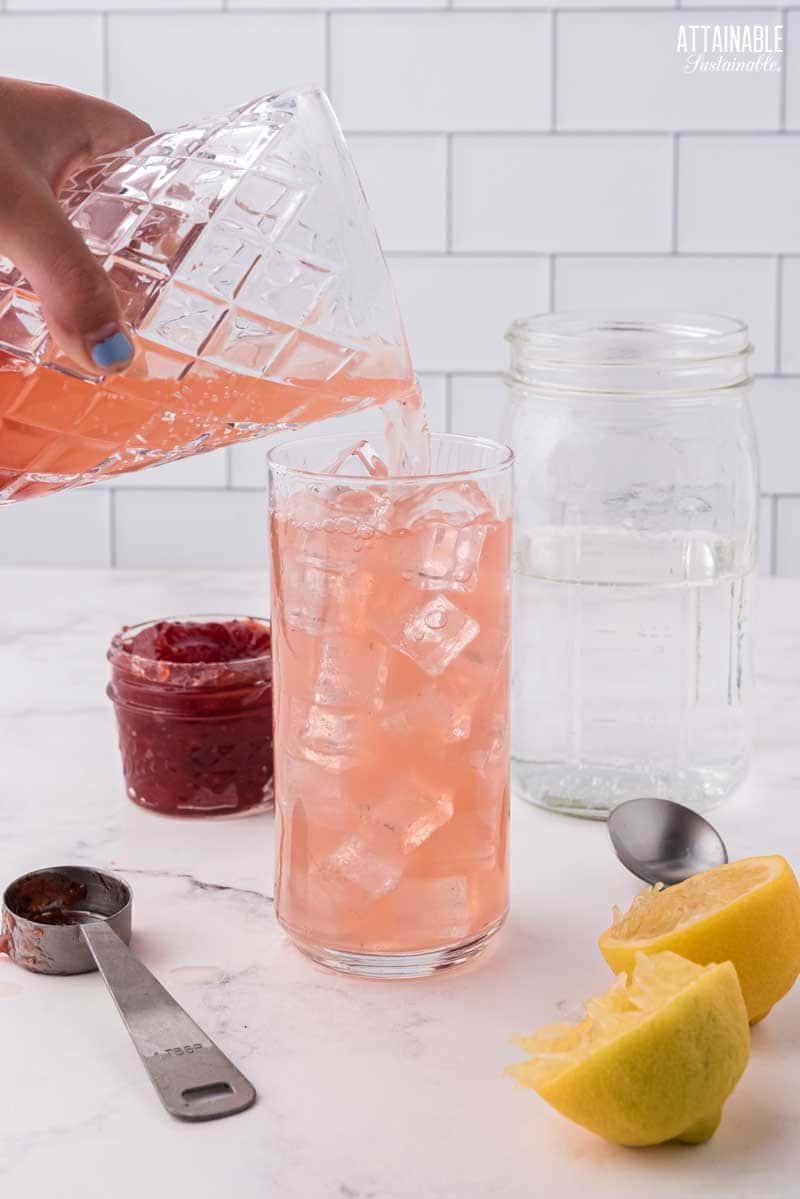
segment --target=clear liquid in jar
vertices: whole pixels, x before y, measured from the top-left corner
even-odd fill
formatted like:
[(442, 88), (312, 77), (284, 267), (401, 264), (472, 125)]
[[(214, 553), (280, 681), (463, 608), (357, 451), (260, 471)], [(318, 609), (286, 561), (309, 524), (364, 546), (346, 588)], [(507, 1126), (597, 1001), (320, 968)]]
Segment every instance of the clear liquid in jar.
[(512, 779), (515, 792), (544, 807), (602, 819), (619, 802), (640, 796), (663, 796), (703, 811), (712, 808), (742, 780), (748, 766), (750, 731), (752, 569), (738, 561), (734, 543), (698, 533), (648, 534), (619, 529), (561, 527), (519, 532), (516, 551), (512, 739)]

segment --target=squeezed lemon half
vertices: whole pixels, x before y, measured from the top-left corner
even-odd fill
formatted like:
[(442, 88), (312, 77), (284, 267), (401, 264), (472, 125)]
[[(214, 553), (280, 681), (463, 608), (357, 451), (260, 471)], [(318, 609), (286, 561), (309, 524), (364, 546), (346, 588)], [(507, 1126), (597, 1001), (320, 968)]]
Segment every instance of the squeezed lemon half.
[(638, 896), (624, 916), (615, 910), (614, 923), (599, 937), (599, 949), (614, 972), (632, 972), (638, 953), (655, 954), (668, 950), (701, 964), (730, 961), (736, 968), (751, 1023), (761, 1020), (794, 983), (800, 973), (800, 885), (785, 858), (775, 855), (745, 859), (706, 871), (668, 889), (649, 889)]
[(584, 1019), (576, 1025), (561, 1023), (548, 1026), (532, 1036), (517, 1039), (530, 1058), (507, 1071), (522, 1085), (534, 1090), (560, 1113), (609, 1141), (630, 1146), (650, 1145), (673, 1139), (694, 1143), (710, 1138), (720, 1122), (722, 1106), (743, 1073), (749, 1058), (749, 1030), (747, 1014), (735, 969), (729, 962), (701, 967), (667, 951), (650, 957), (639, 954), (629, 978), (621, 974), (603, 996), (588, 1001)]

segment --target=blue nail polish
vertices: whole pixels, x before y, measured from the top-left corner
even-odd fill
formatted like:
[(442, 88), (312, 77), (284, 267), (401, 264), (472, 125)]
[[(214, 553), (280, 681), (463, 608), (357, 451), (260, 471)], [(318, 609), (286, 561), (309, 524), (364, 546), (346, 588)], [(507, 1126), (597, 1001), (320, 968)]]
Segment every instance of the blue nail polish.
[(121, 330), (93, 346), (90, 354), (96, 365), (102, 368), (107, 368), (119, 365), (128, 361), (133, 356), (133, 347), (128, 337)]

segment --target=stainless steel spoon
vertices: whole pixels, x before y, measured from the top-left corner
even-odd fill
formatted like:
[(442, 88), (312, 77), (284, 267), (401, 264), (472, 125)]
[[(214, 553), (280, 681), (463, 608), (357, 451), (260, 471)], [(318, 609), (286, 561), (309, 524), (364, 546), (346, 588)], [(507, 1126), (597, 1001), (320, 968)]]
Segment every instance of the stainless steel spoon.
[(132, 919), (132, 893), (125, 881), (90, 868), (69, 866), (31, 872), (13, 881), (4, 893), (0, 949), (19, 965), (36, 973), (68, 975), (100, 970), (159, 1097), (169, 1113), (186, 1121), (207, 1121), (241, 1112), (255, 1103), (256, 1090), (128, 948)]
[(638, 798), (621, 803), (610, 813), (607, 823), (609, 836), (618, 858), (629, 871), (647, 883), (668, 886), (681, 882), (699, 872), (727, 863), (728, 855), (722, 838), (713, 826), (698, 813), (673, 801), (657, 798)]

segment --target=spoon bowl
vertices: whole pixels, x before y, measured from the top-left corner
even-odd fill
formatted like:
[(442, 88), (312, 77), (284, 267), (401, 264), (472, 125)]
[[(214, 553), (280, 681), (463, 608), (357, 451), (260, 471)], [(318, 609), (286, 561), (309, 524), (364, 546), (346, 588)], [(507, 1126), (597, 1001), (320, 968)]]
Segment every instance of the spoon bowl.
[(621, 803), (610, 813), (607, 824), (609, 836), (617, 856), (624, 866), (637, 877), (650, 884), (675, 885), (698, 873), (728, 862), (728, 854), (721, 836), (709, 822), (695, 811), (673, 801), (657, 798), (638, 798)]

